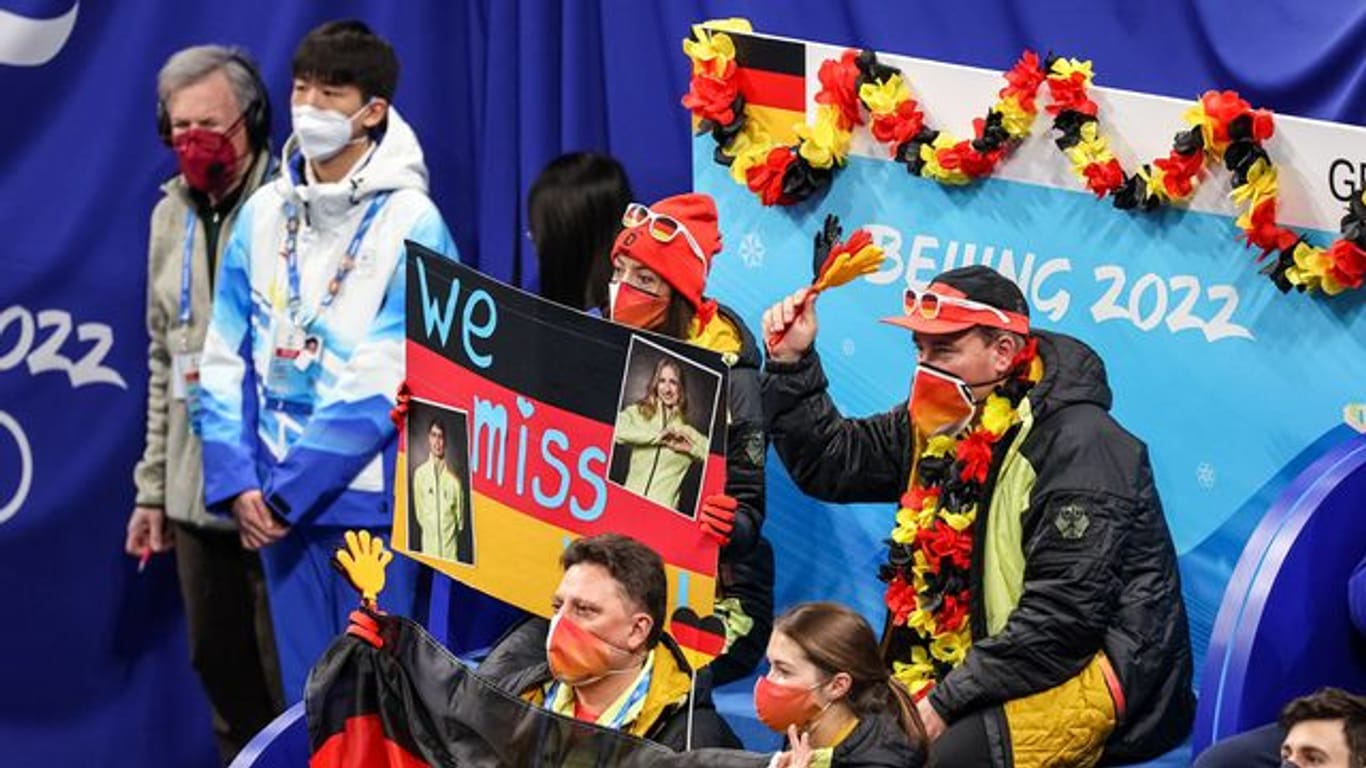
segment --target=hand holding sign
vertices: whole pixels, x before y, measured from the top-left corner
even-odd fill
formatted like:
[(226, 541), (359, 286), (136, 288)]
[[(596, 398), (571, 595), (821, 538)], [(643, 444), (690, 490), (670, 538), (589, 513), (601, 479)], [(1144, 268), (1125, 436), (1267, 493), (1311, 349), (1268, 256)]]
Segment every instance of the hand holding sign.
[(704, 499), (702, 504), (698, 522), (704, 532), (723, 547), (729, 544), (733, 531), (739, 501), (732, 496), (724, 494), (714, 494)]
[(389, 415), (397, 430), (402, 434), (409, 410), (411, 398), (411, 394), (406, 381), (400, 383), (400, 385), (396, 393), (396, 402)]

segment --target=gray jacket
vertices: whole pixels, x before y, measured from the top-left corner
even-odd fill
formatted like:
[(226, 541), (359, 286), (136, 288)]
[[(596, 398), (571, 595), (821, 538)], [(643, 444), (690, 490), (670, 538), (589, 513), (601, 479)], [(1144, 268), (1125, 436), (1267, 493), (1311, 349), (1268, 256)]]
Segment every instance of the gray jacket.
[[(134, 471), (137, 505), (163, 507), (168, 519), (193, 525), (227, 530), (236, 527), (231, 519), (208, 513), (205, 508), (200, 439), (192, 433), (186, 400), (173, 397), (173, 359), (182, 350), (198, 355), (202, 348), (210, 316), (212, 293), (208, 278), (205, 229), (201, 221), (196, 223), (191, 264), (190, 323), (182, 329), (179, 314), (186, 216), (194, 208), (189, 188), (179, 174), (162, 186), (163, 196), (152, 212), (149, 241), (146, 322), (150, 340), (148, 354), (149, 374), (145, 450)], [(220, 224), (214, 264), (222, 264), (222, 254), (240, 207), (267, 178), (271, 155), (263, 151), (257, 155), (236, 203)]]

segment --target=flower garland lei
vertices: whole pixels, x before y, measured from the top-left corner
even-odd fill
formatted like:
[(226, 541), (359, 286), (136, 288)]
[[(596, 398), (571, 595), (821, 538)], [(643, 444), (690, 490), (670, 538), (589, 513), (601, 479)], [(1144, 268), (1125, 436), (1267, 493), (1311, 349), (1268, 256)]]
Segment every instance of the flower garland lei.
[(927, 440), (917, 460), (908, 492), (902, 497), (889, 543), (888, 561), (880, 569), (879, 578), (887, 584), (884, 598), (894, 627), (908, 628), (909, 648), (894, 646), (893, 675), (917, 697), (921, 697), (963, 660), (971, 643), (970, 612), (972, 598), (971, 561), (974, 544), (974, 525), (992, 463), (994, 447), (1020, 421), (1019, 404), (1042, 375), (1042, 363), (1037, 354), (1037, 339), (1032, 337), (1014, 362), (1016, 376), (996, 388), (983, 405), (978, 422), (960, 438), (942, 435)]
[(1278, 173), (1262, 143), (1274, 134), (1274, 117), (1268, 109), (1254, 109), (1234, 91), (1208, 91), (1183, 115), (1190, 128), (1176, 134), (1169, 154), (1128, 174), (1121, 167), (1100, 130), (1097, 107), (1087, 93), (1092, 80), (1091, 62), (1055, 59), (1050, 62), (1047, 83), (1052, 101), (1048, 109), (1055, 116), (1052, 128), (1059, 134), (1056, 144), (1071, 161), (1075, 173), (1098, 198), (1110, 196), (1115, 208), (1155, 211), (1171, 203), (1185, 203), (1191, 198), (1209, 164), (1222, 162), (1231, 175), (1231, 197), (1241, 212), (1236, 222), (1247, 245), (1261, 249), (1260, 262), (1273, 252), (1277, 254), (1261, 271), (1283, 292), (1320, 290), (1329, 295), (1361, 287), (1366, 270), (1366, 205), (1361, 196), (1354, 198), (1341, 224), (1342, 236), (1326, 248), (1310, 245), (1303, 237), (1277, 223)]
[(1341, 237), (1325, 248), (1311, 245), (1298, 234), (1276, 223), (1277, 194), (1276, 169), (1261, 144), (1275, 132), (1272, 112), (1251, 107), (1234, 92), (1206, 92), (1184, 117), (1192, 127), (1176, 135), (1171, 152), (1129, 174), (1123, 170), (1100, 130), (1097, 105), (1088, 96), (1093, 77), (1092, 62), (1053, 56), (1043, 61), (1027, 50), (1005, 75), (1006, 85), (985, 117), (974, 120), (974, 138), (964, 141), (928, 126), (899, 69), (880, 63), (873, 52), (849, 50), (820, 64), (815, 123), (794, 125), (798, 145), (777, 145), (748, 114), (738, 86), (734, 42), (725, 32), (752, 32), (747, 21), (736, 19), (695, 26), (682, 47), (693, 63), (690, 87), (682, 101), (716, 142), (715, 161), (730, 168), (732, 177), (758, 195), (764, 205), (792, 205), (824, 188), (847, 159), (854, 126), (864, 125), (863, 111), (868, 112), (870, 132), (909, 173), (947, 184), (966, 184), (991, 175), (1007, 155), (1033, 130), (1038, 91), (1046, 82), (1057, 146), (1069, 158), (1077, 175), (1098, 198), (1110, 196), (1115, 207), (1146, 212), (1190, 199), (1209, 163), (1222, 161), (1231, 174), (1232, 198), (1242, 211), (1236, 222), (1247, 245), (1261, 248), (1259, 262), (1276, 253), (1261, 271), (1282, 291), (1338, 293), (1361, 287), (1366, 276), (1366, 192), (1354, 199), (1341, 224)]

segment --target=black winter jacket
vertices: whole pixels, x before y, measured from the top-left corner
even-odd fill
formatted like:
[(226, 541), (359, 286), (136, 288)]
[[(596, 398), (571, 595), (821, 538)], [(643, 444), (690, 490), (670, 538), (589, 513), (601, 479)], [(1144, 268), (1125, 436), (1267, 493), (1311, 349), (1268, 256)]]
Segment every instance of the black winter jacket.
[(889, 713), (880, 713), (862, 717), (855, 729), (833, 750), (832, 765), (836, 768), (920, 768), (926, 764), (926, 751), (923, 745), (913, 744), (901, 727), (896, 717)]
[(764, 656), (771, 631), (773, 616), (774, 561), (772, 549), (761, 533), (765, 515), (765, 463), (767, 442), (765, 438), (760, 379), (761, 358), (754, 337), (741, 319), (729, 308), (720, 305), (718, 315), (738, 331), (741, 341), (739, 353), (725, 359), (730, 365), (727, 400), (728, 416), (726, 493), (736, 498), (739, 504), (730, 543), (721, 550), (718, 579), (721, 596), (737, 598), (754, 625), (747, 635), (737, 639), (728, 650), (709, 665), (710, 673), (717, 686), (748, 676)]
[[(1001, 631), (988, 636), (983, 601), (975, 599), (971, 614), (973, 644), (964, 662), (935, 687), (929, 700), (948, 722), (974, 711), (1047, 690), (1077, 675), (1103, 649), (1118, 675), (1125, 709), (1105, 748), (1106, 761), (1144, 760), (1172, 749), (1186, 737), (1193, 719), (1192, 660), (1176, 557), (1144, 445), (1120, 427), (1108, 413), (1111, 397), (1102, 361), (1087, 345), (1065, 335), (1036, 331), (1045, 374), (1029, 394), (1033, 422), (1018, 452), (1036, 474), (1021, 521), (1025, 566), (1023, 592)], [(814, 497), (833, 502), (896, 502), (907, 488), (914, 445), (908, 409), (904, 403), (881, 415), (850, 419), (842, 417), (832, 402), (818, 357), (814, 352), (794, 364), (768, 363), (762, 387), (768, 435), (797, 485)], [(990, 500), (1002, 458), (1015, 433), (1000, 441), (983, 497)], [(983, 565), (980, 545), (973, 554), (973, 595), (981, 595)], [(974, 524), (978, 542), (993, 511), (984, 503)]]

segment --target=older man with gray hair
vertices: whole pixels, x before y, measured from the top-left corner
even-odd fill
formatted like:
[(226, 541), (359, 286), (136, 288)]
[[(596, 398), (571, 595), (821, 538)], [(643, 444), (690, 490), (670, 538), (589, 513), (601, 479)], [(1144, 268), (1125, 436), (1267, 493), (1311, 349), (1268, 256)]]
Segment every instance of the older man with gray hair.
[(271, 174), (269, 97), (254, 64), (239, 50), (211, 44), (182, 49), (169, 58), (158, 75), (157, 123), (161, 139), (176, 155), (180, 172), (162, 186), (163, 196), (152, 212), (148, 264), (147, 326), (150, 339), (147, 423), (143, 456), (135, 469), (136, 505), (128, 524), (125, 550), (144, 565), (150, 555), (174, 549), (187, 618), (191, 658), (212, 706), (220, 755), (224, 765), (282, 709), (281, 684), (259, 555), (242, 547), (234, 521), (205, 512), (198, 422), (198, 361), (209, 320), (215, 276), (226, 236), (242, 204)]

